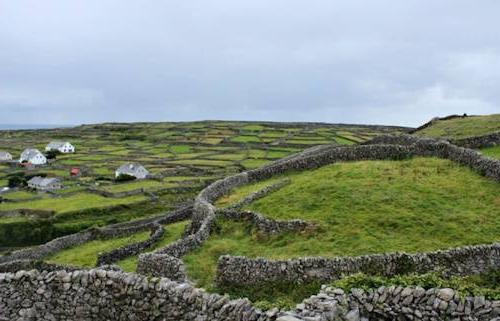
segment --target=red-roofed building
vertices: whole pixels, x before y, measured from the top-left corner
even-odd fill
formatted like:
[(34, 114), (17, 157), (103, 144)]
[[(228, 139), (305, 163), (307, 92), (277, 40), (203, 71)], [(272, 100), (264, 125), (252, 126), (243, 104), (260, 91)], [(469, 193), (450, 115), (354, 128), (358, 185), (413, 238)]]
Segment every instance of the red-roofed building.
[(70, 172), (70, 176), (75, 177), (80, 176), (81, 172), (79, 168), (71, 168)]

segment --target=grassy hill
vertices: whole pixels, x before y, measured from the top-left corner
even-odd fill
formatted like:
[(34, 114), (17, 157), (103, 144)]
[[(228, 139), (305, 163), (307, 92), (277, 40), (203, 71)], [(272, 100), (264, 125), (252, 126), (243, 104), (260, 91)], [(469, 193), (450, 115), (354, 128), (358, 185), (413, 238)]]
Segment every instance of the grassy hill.
[(427, 251), (465, 245), (488, 243), (500, 240), (500, 218), (497, 213), (500, 203), (500, 185), (448, 160), (432, 158), (416, 158), (402, 161), (366, 161), (332, 164), (312, 171), (296, 172), (236, 189), (233, 193), (219, 200), (217, 204), (223, 206), (237, 201), (253, 191), (284, 177), (291, 179), (290, 184), (250, 204), (246, 209), (259, 212), (268, 217), (284, 220), (298, 218), (317, 224), (317, 228), (300, 234), (286, 233), (274, 236), (267, 236), (257, 232), (247, 223), (219, 220), (217, 230), (202, 247), (184, 258), (191, 276), (202, 286), (210, 288), (218, 257), (223, 254), (242, 255), (253, 257), (288, 258), (307, 256), (347, 256), (400, 251), (413, 252)]
[[(16, 159), (24, 148), (35, 147), (43, 151), (47, 143), (53, 140), (69, 140), (76, 148), (76, 153), (61, 155), (51, 164), (31, 170), (26, 170), (0, 162), (0, 187), (7, 185), (8, 179), (12, 174), (43, 175), (62, 178), (65, 188), (50, 194), (32, 192), (21, 188), (1, 195), (5, 202), (0, 202), (0, 211), (27, 209), (54, 211), (55, 215), (47, 219), (36, 219), (23, 216), (0, 218), (0, 245), (5, 246), (17, 246), (41, 243), (58, 236), (78, 231), (93, 226), (101, 226), (157, 214), (169, 210), (189, 200), (210, 181), (248, 169), (259, 167), (269, 162), (318, 144), (355, 144), (382, 133), (396, 133), (405, 129), (397, 127), (296, 123), (270, 123), (206, 121), (185, 123), (150, 123), (85, 125), (73, 128), (9, 131), (0, 131), (0, 150), (10, 152)], [(113, 182), (115, 168), (127, 162), (139, 162), (149, 170), (155, 179), (121, 183)], [(131, 196), (106, 197), (89, 192), (90, 188), (112, 193), (119, 193), (143, 189), (143, 193)], [(69, 172), (72, 167), (80, 167), (84, 174), (79, 178), (71, 178)]]
[(435, 121), (429, 126), (423, 129), (416, 131), (414, 135), (425, 137), (440, 137), (454, 139), (459, 139), (476, 136), (481, 136), (500, 131), (500, 114), (495, 114), (491, 115), (473, 116), (453, 118), (445, 120), (439, 120)]

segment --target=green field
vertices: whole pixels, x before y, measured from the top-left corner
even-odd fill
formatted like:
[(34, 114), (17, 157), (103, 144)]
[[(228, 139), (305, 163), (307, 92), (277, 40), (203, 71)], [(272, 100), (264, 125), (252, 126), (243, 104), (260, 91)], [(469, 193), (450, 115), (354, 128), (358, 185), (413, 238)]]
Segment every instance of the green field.
[[(147, 252), (162, 248), (179, 239), (180, 239), (185, 228), (188, 223), (187, 221), (175, 223), (165, 226), (165, 232), (161, 240), (150, 249)], [(128, 272), (133, 272), (136, 270), (138, 257), (136, 255), (131, 257), (127, 258), (116, 263), (124, 270)]]
[[(87, 268), (94, 267), (99, 253), (105, 252), (133, 243), (145, 240), (149, 237), (150, 231), (143, 231), (128, 236), (111, 239), (91, 241), (78, 246), (63, 250), (47, 258), (47, 262), (85, 267)], [(145, 252), (152, 251), (163, 247), (180, 238), (187, 222), (180, 222), (164, 226), (165, 232), (161, 240)], [(137, 256), (132, 256), (116, 263), (125, 271), (130, 272), (134, 272), (137, 266)]]
[(441, 120), (434, 123), (430, 126), (415, 133), (414, 135), (430, 137), (442, 137), (454, 139), (458, 139), (476, 136), (481, 136), (500, 131), (500, 114), (494, 114), (496, 115), (475, 116), (471, 116), (463, 118), (455, 118), (447, 120)]
[(94, 240), (83, 244), (79, 246), (63, 250), (53, 255), (46, 258), (47, 262), (52, 263), (79, 266), (89, 268), (95, 267), (98, 254), (133, 243), (146, 240), (149, 237), (150, 231), (144, 231), (127, 236), (103, 240)]
[(500, 240), (500, 217), (497, 212), (500, 205), (500, 185), (448, 160), (432, 158), (416, 158), (402, 161), (367, 161), (332, 164), (312, 171), (293, 173), (276, 177), (269, 181), (241, 187), (218, 202), (219, 206), (230, 204), (254, 191), (283, 177), (290, 178), (292, 183), (245, 207), (271, 218), (286, 220), (300, 218), (316, 225), (304, 233), (285, 233), (274, 236), (263, 235), (247, 223), (219, 219), (216, 231), (202, 247), (184, 258), (191, 276), (200, 286), (210, 288), (218, 257), (223, 254), (242, 255), (251, 257), (288, 258), (307, 256), (348, 256), (399, 251), (414, 252), (428, 251), (466, 245), (489, 243)]
[(87, 193), (79, 193), (65, 197), (53, 198), (46, 198), (39, 200), (15, 203), (0, 203), (0, 211), (19, 209), (28, 209), (49, 210), (54, 211), (57, 213), (62, 213), (75, 211), (79, 211), (91, 208), (99, 208), (140, 202), (146, 199), (144, 195), (137, 195), (121, 198), (108, 198), (98, 195)]
[[(368, 127), (328, 125), (285, 124), (209, 121), (185, 123), (152, 123), (84, 125), (79, 127), (30, 131), (0, 131), (0, 150), (10, 151), (16, 157), (24, 147), (33, 146), (42, 151), (50, 140), (69, 140), (76, 148), (76, 153), (61, 155), (49, 165), (29, 171), (0, 164), (0, 187), (7, 185), (9, 174), (23, 172), (27, 175), (44, 175), (62, 178), (65, 188), (50, 194), (40, 194), (22, 189), (4, 194), (3, 198), (16, 202), (0, 203), (0, 212), (15, 209), (36, 209), (57, 211), (57, 220), (41, 221), (28, 218), (0, 219), (0, 242), (14, 246), (26, 245), (28, 234), (35, 240), (46, 241), (49, 236), (72, 232), (94, 225), (100, 226), (108, 222), (119, 222), (131, 217), (129, 210), (136, 209), (135, 217), (154, 214), (143, 210), (144, 202), (153, 194), (162, 201), (154, 207), (161, 213), (193, 197), (204, 185), (206, 181), (213, 180), (245, 170), (259, 167), (275, 159), (283, 157), (319, 143), (335, 142), (335, 132), (342, 131), (357, 136), (367, 136), (387, 131), (396, 133), (401, 131), (397, 128), (375, 129)], [(139, 162), (149, 170), (155, 179), (134, 182), (118, 183), (113, 182), (115, 169), (127, 162)], [(122, 198), (107, 198), (88, 192), (87, 188), (100, 189), (114, 193), (144, 188), (145, 194)], [(69, 171), (72, 167), (81, 167), (83, 175), (78, 178), (70, 178)], [(23, 222), (28, 222), (28, 226), (51, 226), (50, 230), (32, 229), (28, 232), (21, 226)], [(284, 138), (301, 142), (290, 147)], [(127, 206), (120, 211), (115, 206)], [(39, 236), (33, 236), (34, 231), (39, 231)], [(180, 177), (192, 177), (188, 181)], [(59, 216), (65, 214), (63, 222)]]
[(481, 153), (486, 156), (494, 158), (500, 159), (500, 146), (496, 146), (494, 147), (490, 147), (481, 149)]

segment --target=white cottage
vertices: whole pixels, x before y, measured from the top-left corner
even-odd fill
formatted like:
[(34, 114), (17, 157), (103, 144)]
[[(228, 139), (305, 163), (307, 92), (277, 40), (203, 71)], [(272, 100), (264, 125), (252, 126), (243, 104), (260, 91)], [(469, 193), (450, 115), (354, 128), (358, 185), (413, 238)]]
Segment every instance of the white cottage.
[(26, 162), (30, 163), (34, 165), (39, 165), (46, 164), (47, 160), (45, 156), (37, 149), (36, 149), (29, 148), (24, 150), (21, 154), (19, 161), (21, 163)]
[(127, 175), (132, 176), (138, 179), (143, 179), (148, 177), (149, 176), (149, 172), (141, 165), (137, 163), (128, 163), (119, 167), (115, 172), (115, 177), (118, 177), (123, 174)]
[(9, 153), (5, 151), (0, 151), (0, 162), (5, 161), (11, 161), (12, 159), (12, 155)]
[(62, 153), (73, 153), (75, 152), (75, 148), (70, 142), (56, 141), (52, 141), (46, 146), (45, 151), (56, 151), (56, 150)]
[(58, 178), (45, 178), (38, 176), (31, 178), (28, 182), (28, 187), (41, 191), (50, 191), (60, 189), (63, 187), (61, 180)]

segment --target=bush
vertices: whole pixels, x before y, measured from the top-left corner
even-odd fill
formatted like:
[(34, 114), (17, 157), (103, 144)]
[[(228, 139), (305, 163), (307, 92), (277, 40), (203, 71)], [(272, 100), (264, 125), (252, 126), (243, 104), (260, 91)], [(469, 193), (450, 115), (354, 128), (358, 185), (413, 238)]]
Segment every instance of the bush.
[(115, 182), (122, 182), (131, 181), (136, 179), (136, 177), (126, 174), (120, 174), (119, 176), (115, 178)]
[(8, 187), (10, 188), (19, 187), (23, 187), (27, 185), (27, 182), (24, 176), (24, 174), (18, 175), (20, 174), (16, 174), (8, 177)]
[(49, 159), (56, 159), (58, 155), (59, 155), (62, 153), (58, 150), (50, 150), (45, 153), (46, 158)]

